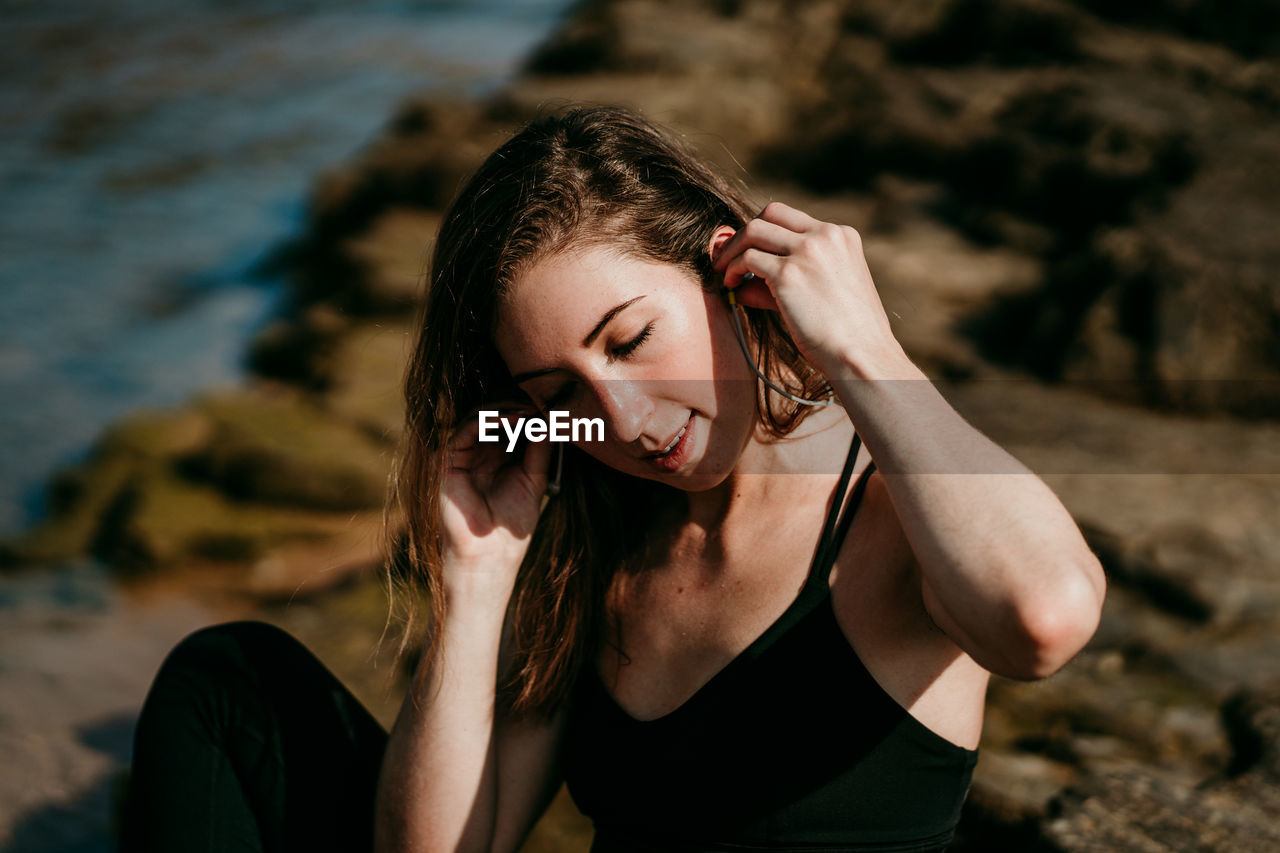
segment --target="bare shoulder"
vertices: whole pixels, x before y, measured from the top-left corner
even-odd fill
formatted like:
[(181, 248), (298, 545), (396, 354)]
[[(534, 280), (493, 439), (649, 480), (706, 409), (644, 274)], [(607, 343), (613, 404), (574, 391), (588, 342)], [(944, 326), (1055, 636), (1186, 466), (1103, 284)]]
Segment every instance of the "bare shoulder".
[(976, 748), (981, 734), (984, 702), (989, 673), (970, 658), (933, 621), (924, 605), (920, 569), (878, 470), (869, 476), (860, 508), (836, 558), (831, 575), (832, 602), (840, 627), (869, 673), (890, 696), (933, 732), (964, 748)]

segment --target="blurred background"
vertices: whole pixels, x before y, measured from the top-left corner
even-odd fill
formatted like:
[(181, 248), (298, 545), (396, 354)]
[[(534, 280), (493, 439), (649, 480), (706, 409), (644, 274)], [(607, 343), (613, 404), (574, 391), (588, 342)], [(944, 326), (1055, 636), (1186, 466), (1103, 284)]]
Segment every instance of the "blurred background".
[[(1280, 846), (1280, 425), (1280, 2), (1033, 0), (709, 0), (249, 3), (52, 0), (0, 3), (0, 192), (0, 674), (0, 851), (109, 851), (138, 707), (165, 652), (190, 630), (229, 618), (267, 618), (300, 636), (389, 727), (406, 674), (383, 642), (388, 602), (379, 578), (380, 506), (401, 415), (399, 381), (427, 256), (443, 206), (480, 159), (538, 110), (578, 101), (628, 104), (676, 130), (765, 202), (776, 199), (859, 229), (885, 306), (906, 349), (968, 420), (1044, 477), (1066, 503), (1108, 570), (1111, 586), (1103, 624), (1091, 646), (1065, 670), (1041, 684), (993, 683), (981, 756), (957, 850), (1268, 849)], [(586, 850), (591, 832), (563, 793), (529, 842), (529, 850)]]

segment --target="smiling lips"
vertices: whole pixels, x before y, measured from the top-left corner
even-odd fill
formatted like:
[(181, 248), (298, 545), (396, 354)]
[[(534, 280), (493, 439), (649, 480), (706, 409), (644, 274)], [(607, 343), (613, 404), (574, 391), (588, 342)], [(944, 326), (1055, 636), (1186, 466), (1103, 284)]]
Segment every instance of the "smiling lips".
[[(653, 452), (641, 458), (656, 463), (679, 461), (675, 459), (684, 450), (685, 438), (689, 431), (692, 421), (692, 413), (689, 418), (679, 432), (668, 441), (663, 450)], [(660, 467), (669, 468), (668, 464)]]
[(688, 429), (688, 424), (686, 424), (679, 432), (658, 455), (664, 455), (670, 452)]

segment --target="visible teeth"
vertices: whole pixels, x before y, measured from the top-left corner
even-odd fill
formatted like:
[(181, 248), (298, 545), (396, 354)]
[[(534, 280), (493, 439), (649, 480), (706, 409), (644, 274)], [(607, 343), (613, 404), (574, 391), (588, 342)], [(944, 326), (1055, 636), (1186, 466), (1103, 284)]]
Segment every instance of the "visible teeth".
[(668, 446), (663, 450), (663, 454), (669, 453), (680, 440), (685, 433), (688, 425), (687, 423)]

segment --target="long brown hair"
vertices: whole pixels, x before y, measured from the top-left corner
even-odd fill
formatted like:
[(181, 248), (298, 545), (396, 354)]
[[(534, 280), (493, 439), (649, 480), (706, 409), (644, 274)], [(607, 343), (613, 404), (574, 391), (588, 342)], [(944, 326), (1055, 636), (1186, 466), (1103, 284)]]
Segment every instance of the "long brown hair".
[[(740, 229), (754, 214), (741, 187), (701, 162), (674, 136), (625, 108), (577, 107), (535, 119), (489, 156), (453, 201), (440, 228), (415, 345), (405, 378), (406, 428), (394, 477), (388, 517), (401, 516), (406, 527), (388, 564), (390, 588), (403, 590), (408, 609), (402, 652), (413, 625), (415, 596), (424, 589), (431, 598), (425, 656), (429, 661), (444, 653), (436, 627), (445, 619), (439, 495), (448, 438), (460, 417), (493, 399), (528, 399), (514, 384), (492, 341), (498, 302), (522, 269), (571, 247), (607, 244), (645, 259), (673, 264), (693, 274), (707, 290), (720, 288), (706, 248), (715, 229), (724, 223)], [(668, 486), (622, 474), (565, 443), (561, 493), (544, 509), (519, 573), (506, 616), (511, 663), (498, 684), (498, 713), (549, 717), (566, 698), (578, 673), (604, 635), (604, 594), (614, 573), (638, 562), (644, 554), (645, 530), (635, 520), (648, 518)], [(746, 309), (750, 339), (761, 369), (793, 394), (810, 399), (831, 392), (827, 382), (802, 356), (777, 313)], [(770, 435), (784, 436), (812, 412), (758, 385), (757, 416)]]

